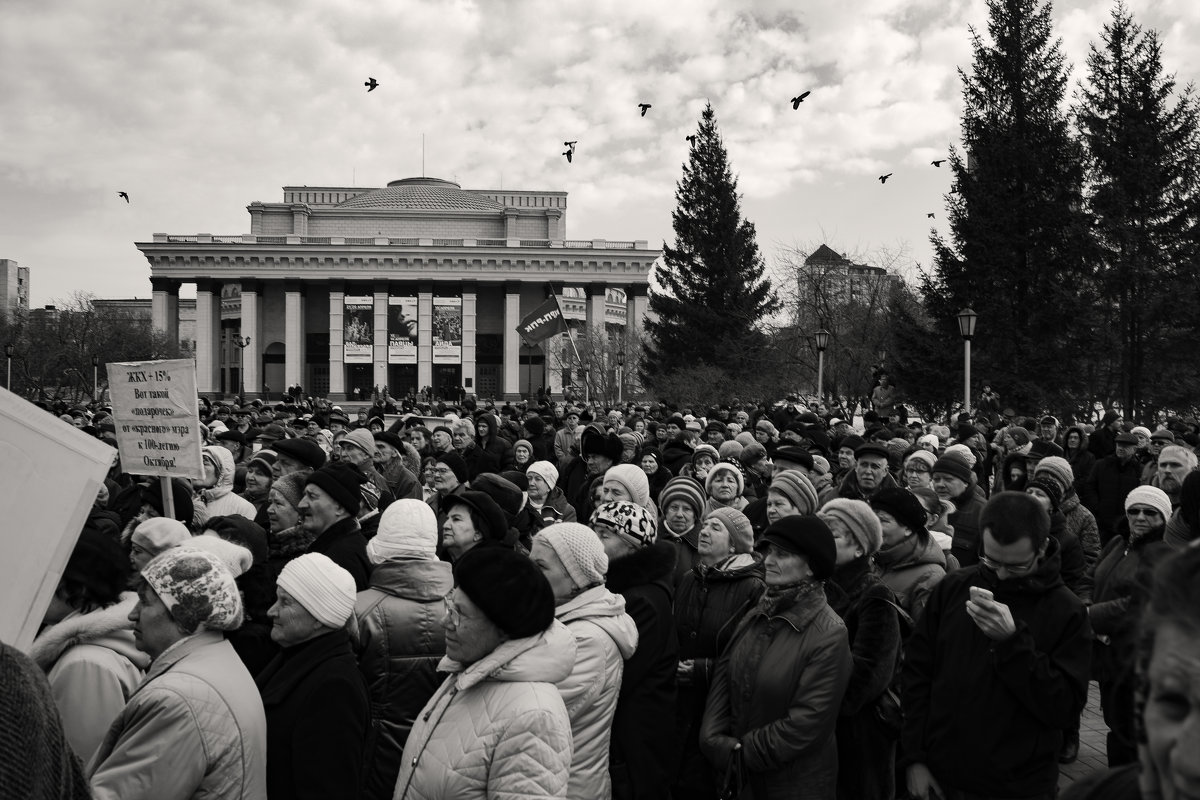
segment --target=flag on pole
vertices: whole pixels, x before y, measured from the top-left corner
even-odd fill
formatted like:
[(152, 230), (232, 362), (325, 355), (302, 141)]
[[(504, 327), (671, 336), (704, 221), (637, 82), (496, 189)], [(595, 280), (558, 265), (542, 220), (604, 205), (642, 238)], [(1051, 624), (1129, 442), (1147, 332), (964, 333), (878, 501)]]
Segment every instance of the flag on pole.
[(556, 296), (552, 296), (523, 318), (517, 328), (518, 334), (531, 343), (541, 342), (568, 329)]

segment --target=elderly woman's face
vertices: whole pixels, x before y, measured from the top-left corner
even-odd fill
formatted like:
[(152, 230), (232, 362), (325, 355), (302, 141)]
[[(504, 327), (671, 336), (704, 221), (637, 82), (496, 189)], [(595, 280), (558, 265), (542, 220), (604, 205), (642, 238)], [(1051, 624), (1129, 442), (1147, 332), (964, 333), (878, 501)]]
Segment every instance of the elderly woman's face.
[(738, 495), (737, 486), (737, 479), (727, 470), (723, 470), (712, 479), (711, 491), (713, 498), (721, 502), (729, 503)]
[(1131, 532), (1137, 536), (1145, 536), (1160, 527), (1164, 526), (1166, 521), (1159, 510), (1148, 505), (1139, 503), (1135, 503), (1125, 512)]
[(1148, 670), (1148, 693), (1144, 719), (1147, 736), (1147, 764), (1143, 762), (1143, 772), (1157, 779), (1163, 800), (1177, 800), (1200, 797), (1200, 713), (1200, 641), (1193, 633), (1171, 623), (1164, 623), (1156, 631), (1154, 648)]
[(636, 502), (624, 485), (618, 481), (612, 480), (603, 481), (602, 498), (604, 502), (625, 501), (632, 502)]
[(272, 533), (277, 533), (297, 525), (299, 521), (299, 512), (279, 492), (272, 490), (269, 494), (267, 509), (267, 515)]
[(173, 644), (183, 638), (183, 634), (158, 595), (147, 583), (143, 582), (138, 590), (138, 601), (130, 612), (128, 618), (132, 623), (136, 647), (154, 659)]

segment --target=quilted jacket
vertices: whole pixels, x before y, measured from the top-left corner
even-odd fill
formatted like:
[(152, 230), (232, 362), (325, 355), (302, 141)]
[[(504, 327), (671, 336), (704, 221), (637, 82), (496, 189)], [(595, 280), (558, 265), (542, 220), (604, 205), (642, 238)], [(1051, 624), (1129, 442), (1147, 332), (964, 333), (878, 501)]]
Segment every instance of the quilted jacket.
[(355, 611), (358, 627), (356, 648), (360, 669), (367, 681), (370, 696), (375, 750), (366, 760), (370, 766), (365, 776), (363, 796), (366, 800), (385, 800), (392, 796), (399, 771), (403, 749), (416, 717), (438, 687), (437, 663), (445, 653), (444, 631), (439, 622), (444, 610), (442, 598), (454, 588), (450, 564), (440, 561), (396, 560), (377, 565), (371, 573), (371, 588), (358, 594)]
[(567, 677), (575, 663), (575, 639), (565, 625), (556, 620), (547, 630), (537, 636), (506, 641), (481, 660), (468, 666), (444, 657), (438, 670), (451, 673), (423, 709), (406, 742), (393, 800), (473, 799), (516, 800), (523, 798), (565, 798), (572, 756), (570, 720), (555, 684)]
[(219, 632), (202, 631), (170, 647), (152, 663), (148, 674), (108, 732), (87, 770), (95, 800), (186, 800), (190, 798), (239, 798), (261, 800), (266, 798), (266, 719), (258, 690), (237, 654)]
[(573, 668), (569, 676), (557, 684), (571, 721), (573, 753), (567, 797), (582, 800), (596, 800), (612, 797), (609, 769), (609, 748), (612, 725), (626, 659), (633, 655), (638, 643), (638, 630), (633, 620), (625, 611), (624, 597), (612, 594), (605, 586), (596, 586), (556, 608), (557, 619), (565, 624), (575, 638), (576, 654)]

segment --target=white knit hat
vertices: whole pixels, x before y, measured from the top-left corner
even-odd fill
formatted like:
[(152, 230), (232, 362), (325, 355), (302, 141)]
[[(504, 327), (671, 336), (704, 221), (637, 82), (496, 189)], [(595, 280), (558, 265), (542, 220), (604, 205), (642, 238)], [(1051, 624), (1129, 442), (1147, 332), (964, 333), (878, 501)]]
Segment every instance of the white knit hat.
[(1147, 505), (1157, 510), (1162, 514), (1164, 521), (1169, 519), (1172, 514), (1172, 505), (1169, 497), (1161, 488), (1145, 485), (1141, 485), (1129, 492), (1124, 501), (1124, 508), (1127, 512), (1135, 504)]
[(533, 462), (526, 469), (527, 474), (535, 474), (542, 478), (552, 490), (556, 485), (559, 477), (559, 470), (549, 461), (542, 460)]
[(277, 586), (285, 590), (318, 620), (328, 627), (337, 629), (345, 625), (353, 611), (356, 598), (356, 584), (350, 573), (323, 554), (307, 553), (288, 562), (279, 575)]
[(536, 534), (536, 539), (546, 542), (556, 553), (577, 587), (584, 588), (604, 583), (608, 565), (608, 558), (597, 534), (590, 528), (582, 524), (569, 522), (550, 525)]
[(948, 455), (957, 455), (968, 464), (969, 467), (973, 469), (977, 461), (977, 457), (969, 447), (960, 443), (956, 443), (947, 447), (943, 453), (943, 456)]
[(227, 567), (234, 578), (240, 577), (249, 569), (253, 562), (253, 556), (248, 548), (222, 538), (214, 532), (188, 538), (179, 547), (205, 551), (215, 556)]
[(403, 558), (421, 560), (437, 560), (436, 550), (439, 539), (437, 519), (431, 507), (425, 501), (409, 498), (393, 501), (381, 515), (376, 535), (367, 543), (367, 554), (372, 564), (377, 565), (386, 561)]
[(133, 543), (138, 545), (152, 555), (158, 555), (191, 539), (191, 533), (183, 523), (167, 517), (155, 517), (141, 522), (135, 527), (131, 538)]

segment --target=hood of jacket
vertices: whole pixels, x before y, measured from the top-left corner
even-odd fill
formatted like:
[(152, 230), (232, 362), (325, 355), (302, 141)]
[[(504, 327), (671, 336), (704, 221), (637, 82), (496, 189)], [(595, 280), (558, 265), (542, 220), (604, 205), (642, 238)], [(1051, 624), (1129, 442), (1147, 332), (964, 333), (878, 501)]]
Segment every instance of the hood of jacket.
[(481, 448), (486, 448), (489, 443), (497, 439), (500, 431), (500, 426), (496, 416), (491, 413), (486, 413), (479, 415), (476, 419), (476, 423), (481, 422), (487, 424), (489, 428), (489, 432), (487, 437), (477, 437), (477, 442)]
[(143, 671), (149, 666), (151, 659), (146, 653), (137, 649), (133, 634), (133, 623), (127, 618), (137, 601), (137, 594), (126, 591), (114, 605), (85, 614), (73, 613), (57, 623), (46, 628), (37, 636), (30, 649), (29, 655), (39, 666), (48, 671), (67, 650), (76, 645), (88, 644), (105, 647), (123, 656)]
[(933, 564), (946, 568), (946, 557), (941, 547), (932, 537), (923, 545), (917, 536), (913, 535), (891, 547), (886, 547), (876, 552), (873, 558), (876, 565), (883, 570), (892, 570), (925, 564)]
[(207, 446), (202, 449), (204, 454), (210, 456), (217, 463), (217, 483), (202, 493), (206, 503), (232, 493), (236, 469), (232, 452), (221, 446)]
[(1036, 569), (1029, 575), (1001, 581), (993, 571), (980, 564), (976, 566), (983, 583), (992, 590), (996, 601), (1005, 602), (1005, 598), (1021, 595), (1032, 595), (1043, 594), (1064, 585), (1060, 572), (1061, 564), (1061, 548), (1057, 540), (1050, 536), (1047, 541), (1047, 549), (1046, 554)]
[(386, 561), (375, 566), (372, 570), (370, 578), (370, 587), (389, 595), (417, 602), (433, 602), (441, 599), (453, 589), (452, 566), (447, 562), (432, 560), (400, 559)]
[[(1069, 461), (1072, 454), (1078, 452), (1087, 452), (1089, 443), (1089, 437), (1085, 430), (1079, 426), (1071, 426), (1066, 429), (1063, 438), (1063, 450)], [(1075, 450), (1071, 450), (1067, 448), (1066, 443), (1071, 432), (1077, 433), (1080, 437), (1080, 446)]]
[(534, 636), (506, 641), (480, 660), (467, 667), (445, 655), (438, 666), (438, 671), (458, 674), (457, 687), (464, 691), (485, 680), (505, 682), (541, 682), (558, 683), (570, 675), (575, 663), (576, 647), (574, 635), (556, 618), (546, 630)]
[(625, 611), (625, 599), (619, 595), (613, 594), (606, 586), (600, 585), (587, 590), (558, 607), (556, 614), (557, 619), (565, 624), (581, 620), (589, 621), (604, 630), (616, 644), (623, 660), (628, 660), (636, 650), (638, 639), (636, 623)]
[(656, 583), (664, 585), (670, 592), (674, 582), (673, 575), (677, 556), (675, 545), (669, 541), (656, 541), (650, 545), (625, 556), (610, 561), (606, 584), (610, 590), (619, 594), (630, 588)]
[(698, 562), (694, 569), (700, 581), (707, 584), (735, 581), (749, 576), (756, 575), (761, 578), (765, 575), (762, 562), (754, 554), (746, 553), (740, 553), (731, 556), (715, 566), (709, 567)]

